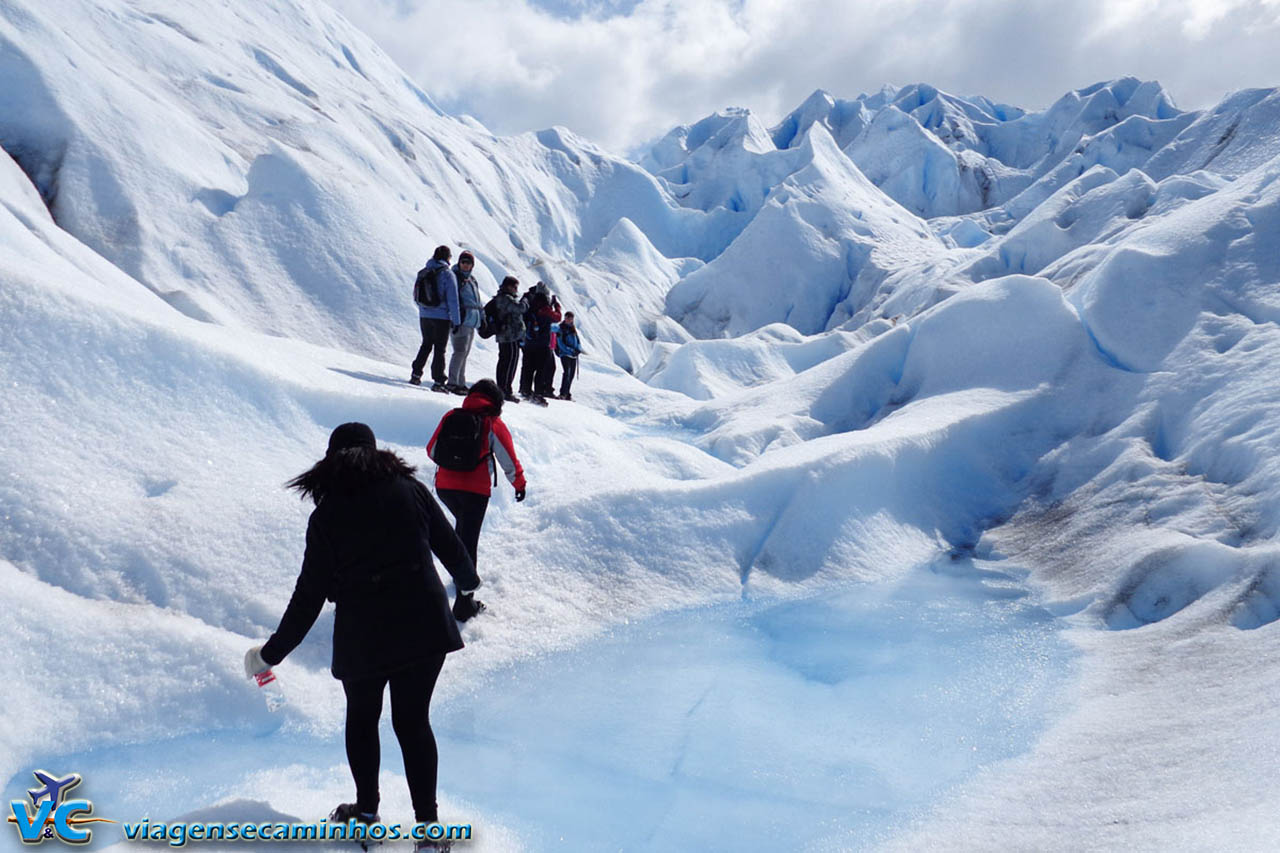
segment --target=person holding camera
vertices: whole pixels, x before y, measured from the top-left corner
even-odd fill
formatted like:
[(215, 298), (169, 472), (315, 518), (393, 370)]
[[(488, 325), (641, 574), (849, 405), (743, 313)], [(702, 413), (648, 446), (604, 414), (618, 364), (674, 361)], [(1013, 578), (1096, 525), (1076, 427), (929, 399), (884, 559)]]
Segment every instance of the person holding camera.
[(521, 377), (521, 392), (526, 398), (540, 405), (547, 405), (546, 398), (553, 394), (551, 386), (554, 369), (554, 356), (552, 350), (552, 328), (562, 317), (558, 300), (543, 281), (539, 281), (526, 295), (528, 306), (526, 313), (525, 364)]

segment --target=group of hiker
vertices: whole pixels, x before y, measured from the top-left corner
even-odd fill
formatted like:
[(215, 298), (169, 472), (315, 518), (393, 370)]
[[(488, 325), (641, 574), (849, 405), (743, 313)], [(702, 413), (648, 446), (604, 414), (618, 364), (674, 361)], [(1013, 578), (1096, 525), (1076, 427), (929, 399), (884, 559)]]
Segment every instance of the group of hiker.
[[(392, 450), (378, 448), (372, 429), (363, 423), (345, 423), (332, 431), (325, 456), (287, 485), (316, 503), (308, 524), (302, 568), (278, 628), (265, 643), (246, 652), (245, 672), (260, 681), (305, 638), (327, 600), (335, 603), (331, 673), (342, 682), (346, 698), (345, 746), (356, 790), (355, 801), (338, 805), (329, 816), (330, 823), (379, 824), (379, 721), (388, 685), (393, 729), (399, 742), (416, 823), (439, 830), (437, 804), (438, 751), (429, 720), (429, 704), (447, 653), (463, 648), (459, 624), (486, 610), (475, 594), (481, 583), (477, 568), (480, 531), (500, 468), (522, 502), (528, 486), (510, 432), (500, 416), (504, 403), (521, 401), (512, 388), (520, 362), (519, 395), (545, 405), (552, 392), (556, 356), (563, 367), (559, 398), (568, 400), (582, 350), (571, 312), (562, 312), (557, 299), (541, 281), (518, 297), (519, 280), (506, 275), (495, 298), (483, 304), (473, 273), (476, 259), (464, 250), (451, 268), (449, 247), (441, 246), (417, 278), (414, 291), (423, 339), (409, 382), (419, 384), (429, 358), (434, 390), (466, 395), (461, 406), (444, 414), (425, 446), (428, 457), (436, 463), (435, 492), (454, 518), (452, 527), (437, 501), (406, 462)], [(466, 366), (475, 336), (495, 338), (499, 349), (496, 377), (466, 385)], [(414, 838), (417, 851), (448, 851), (449, 840), (427, 835)], [(452, 607), (431, 555), (435, 554), (454, 581), (456, 593)], [(453, 347), (446, 371), (446, 346)]]
[[(483, 303), (474, 274), (476, 260), (470, 251), (461, 251), (457, 264), (451, 266), (452, 249), (443, 245), (436, 248), (431, 259), (416, 277), (413, 296), (418, 309), (422, 343), (411, 367), (410, 383), (419, 386), (429, 359), (433, 391), (467, 394), (466, 365), (476, 336), (494, 339), (499, 348), (495, 379), (507, 402), (526, 400), (545, 406), (547, 399), (572, 400), (571, 391), (582, 349), (573, 312), (562, 312), (558, 299), (541, 280), (519, 296), (520, 281), (510, 274), (502, 279), (497, 295)], [(557, 357), (562, 367), (559, 393), (554, 388)], [(514, 387), (517, 370), (519, 374), (518, 396)]]

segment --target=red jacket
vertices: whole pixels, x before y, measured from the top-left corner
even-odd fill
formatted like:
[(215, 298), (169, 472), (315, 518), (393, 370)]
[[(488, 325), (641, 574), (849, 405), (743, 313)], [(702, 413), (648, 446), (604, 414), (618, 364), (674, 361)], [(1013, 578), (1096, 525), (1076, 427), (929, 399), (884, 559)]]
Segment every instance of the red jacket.
[[(523, 490), (526, 486), (522, 467), (516, 455), (510, 432), (498, 415), (485, 415), (484, 424), (489, 436), (490, 454), (472, 471), (456, 471), (438, 467), (435, 476), (435, 488), (466, 491), (487, 496), (491, 494), (491, 476), (495, 462), (501, 466), (506, 476), (516, 490)], [(485, 395), (473, 391), (465, 399), (462, 406), (465, 411), (491, 409), (492, 403)], [(433, 449), (443, 421), (443, 417), (426, 446), (428, 457), (433, 458)]]

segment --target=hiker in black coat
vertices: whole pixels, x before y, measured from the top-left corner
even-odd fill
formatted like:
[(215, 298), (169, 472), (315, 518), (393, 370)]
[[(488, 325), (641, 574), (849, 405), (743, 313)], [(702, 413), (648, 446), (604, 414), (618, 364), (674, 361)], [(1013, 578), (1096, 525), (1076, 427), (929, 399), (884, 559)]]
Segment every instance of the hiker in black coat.
[(379, 747), (378, 728), (384, 689), (390, 683), (393, 726), (400, 744), (417, 822), (436, 822), (437, 750), (428, 715), (430, 699), (446, 654), (464, 647), (432, 555), (439, 556), (460, 593), (474, 592), (480, 583), (469, 554), (435, 499), (403, 460), (391, 451), (377, 449), (373, 432), (364, 424), (350, 423), (334, 429), (325, 458), (288, 484), (317, 503), (308, 523), (305, 554), (294, 592), (277, 629), (265, 645), (248, 651), (245, 670), (253, 675), (279, 663), (301, 642), (317, 618), (326, 599), (336, 602), (331, 673), (342, 681), (347, 697), (346, 748), (357, 791), (357, 803), (338, 806), (330, 820), (377, 822)]

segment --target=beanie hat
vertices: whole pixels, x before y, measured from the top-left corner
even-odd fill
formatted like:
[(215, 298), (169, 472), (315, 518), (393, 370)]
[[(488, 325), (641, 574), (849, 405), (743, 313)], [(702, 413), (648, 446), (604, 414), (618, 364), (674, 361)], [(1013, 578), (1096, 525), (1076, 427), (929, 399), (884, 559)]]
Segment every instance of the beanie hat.
[(365, 447), (376, 450), (376, 440), (373, 432), (370, 427), (365, 424), (357, 422), (349, 422), (341, 425), (333, 430), (329, 439), (327, 456), (346, 449), (358, 447)]
[(458, 262), (459, 264), (470, 261), (474, 266), (475, 260), (474, 255), (469, 251), (464, 251), (459, 255)]

